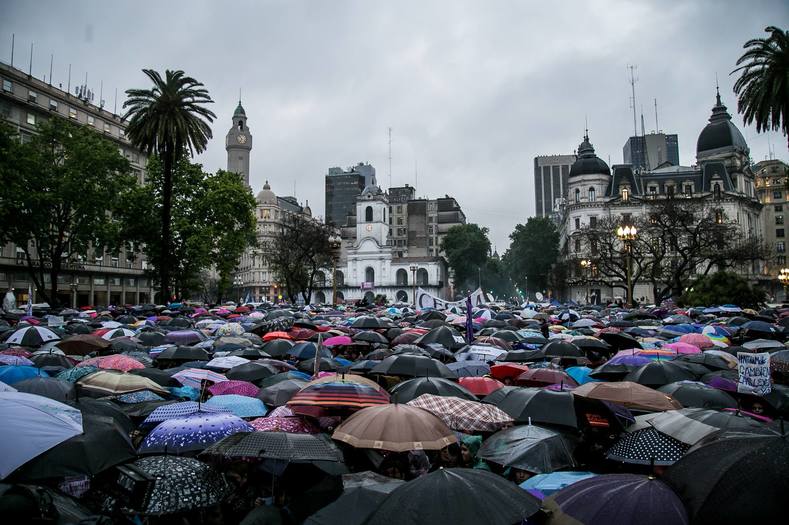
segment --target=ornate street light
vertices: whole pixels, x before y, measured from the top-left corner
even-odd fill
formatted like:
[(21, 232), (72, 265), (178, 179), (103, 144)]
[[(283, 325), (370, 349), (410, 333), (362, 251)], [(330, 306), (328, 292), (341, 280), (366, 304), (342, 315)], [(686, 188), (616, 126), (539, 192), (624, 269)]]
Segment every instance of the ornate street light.
[(632, 298), (633, 294), (632, 271), (632, 243), (637, 239), (638, 233), (635, 226), (626, 225), (624, 226), (619, 226), (616, 231), (617, 236), (624, 244), (626, 259), (627, 294), (627, 307), (632, 309), (633, 303)]
[(332, 305), (337, 305), (337, 281), (336, 270), (337, 260), (340, 256), (341, 238), (338, 234), (332, 234), (329, 238), (329, 247), (331, 251), (332, 271)]
[(416, 310), (416, 273), (419, 267), (415, 265), (411, 265), (409, 269), (411, 270), (412, 274), (412, 298), (414, 307)]
[(784, 301), (788, 300), (787, 299), (787, 288), (789, 285), (789, 268), (782, 268), (778, 276), (779, 281), (783, 287), (784, 293)]
[(592, 261), (588, 259), (583, 259), (579, 262), (582, 269), (582, 277), (584, 278), (585, 290), (585, 300), (586, 304), (589, 304), (589, 288), (588, 277), (589, 271), (592, 266)]

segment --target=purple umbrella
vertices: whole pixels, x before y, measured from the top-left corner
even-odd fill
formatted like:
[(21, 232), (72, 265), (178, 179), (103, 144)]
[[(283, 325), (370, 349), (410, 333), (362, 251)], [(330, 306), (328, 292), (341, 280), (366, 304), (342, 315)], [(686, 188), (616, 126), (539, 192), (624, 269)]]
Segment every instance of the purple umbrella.
[(0, 355), (0, 364), (12, 366), (36, 366), (31, 360), (21, 356), (7, 355)]
[(181, 418), (170, 419), (161, 423), (151, 431), (140, 446), (138, 453), (142, 454), (173, 453), (177, 454), (202, 450), (225, 437), (240, 432), (249, 432), (254, 430), (247, 422), (231, 414), (224, 413), (205, 414), (201, 413)]
[(165, 340), (167, 343), (171, 343), (179, 345), (189, 345), (198, 343), (206, 339), (204, 335), (200, 332), (195, 330), (179, 330), (170, 332), (165, 335)]

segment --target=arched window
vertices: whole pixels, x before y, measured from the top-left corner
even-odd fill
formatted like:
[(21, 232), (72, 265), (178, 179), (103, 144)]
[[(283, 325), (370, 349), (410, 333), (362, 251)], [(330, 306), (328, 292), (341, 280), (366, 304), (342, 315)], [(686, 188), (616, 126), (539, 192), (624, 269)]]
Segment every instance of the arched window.
[(718, 182), (715, 182), (714, 186), (713, 187), (713, 191), (714, 199), (719, 200), (721, 197), (721, 193), (720, 186)]
[(365, 210), (365, 222), (372, 222), (373, 220), (373, 210), (372, 206), (367, 206)]
[(326, 277), (323, 271), (318, 271), (315, 276), (315, 286), (318, 287), (324, 287), (326, 284)]
[(576, 189), (575, 192), (575, 203), (580, 203), (580, 189)]
[(244, 130), (244, 127), (243, 120), (239, 120), (238, 123), (238, 129), (242, 131)]
[(625, 187), (626, 188), (622, 188), (621, 197), (623, 202), (625, 202), (629, 201), (629, 189)]
[(375, 279), (375, 272), (373, 268), (371, 267), (367, 267), (365, 271), (365, 282), (370, 283), (374, 283)]
[(343, 286), (344, 284), (344, 275), (342, 271), (338, 270), (336, 270), (334, 276), (335, 282), (337, 286)]
[(399, 290), (396, 294), (396, 298), (397, 302), (405, 303), (408, 302), (408, 296), (407, 292), (403, 290)]
[(417, 284), (420, 286), (424, 286), (428, 285), (428, 273), (426, 269), (422, 268), (421, 268), (417, 270), (416, 276)]
[(344, 295), (341, 291), (337, 291), (336, 295), (336, 299), (338, 303), (343, 302), (345, 301)]
[(408, 274), (406, 270), (401, 268), (397, 270), (396, 275), (396, 284), (399, 286), (407, 286), (408, 284)]
[(364, 301), (365, 301), (369, 304), (373, 304), (375, 301), (375, 296), (373, 292), (367, 291), (364, 295)]
[(324, 292), (320, 291), (319, 291), (315, 294), (315, 298), (314, 302), (317, 303), (322, 304), (326, 303), (326, 296)]
[(596, 196), (594, 187), (590, 187), (588, 191), (588, 201), (591, 202), (595, 202), (596, 200)]

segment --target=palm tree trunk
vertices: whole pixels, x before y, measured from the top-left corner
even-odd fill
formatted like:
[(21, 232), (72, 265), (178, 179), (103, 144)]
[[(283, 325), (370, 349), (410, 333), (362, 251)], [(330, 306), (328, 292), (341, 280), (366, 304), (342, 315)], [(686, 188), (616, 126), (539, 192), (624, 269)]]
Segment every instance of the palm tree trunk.
[(173, 185), (173, 172), (174, 156), (173, 145), (168, 143), (164, 151), (163, 160), (164, 176), (162, 192), (162, 223), (161, 227), (162, 243), (162, 250), (159, 271), (160, 277), (161, 295), (160, 300), (162, 304), (168, 304), (170, 297), (170, 278), (171, 232), (172, 193)]

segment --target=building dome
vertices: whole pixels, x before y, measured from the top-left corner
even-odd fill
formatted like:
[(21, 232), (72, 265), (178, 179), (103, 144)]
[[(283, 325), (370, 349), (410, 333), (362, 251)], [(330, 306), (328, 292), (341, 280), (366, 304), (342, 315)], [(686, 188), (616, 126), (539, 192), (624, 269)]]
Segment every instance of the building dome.
[(583, 175), (596, 175), (601, 174), (610, 175), (610, 168), (603, 160), (596, 156), (595, 151), (592, 145), (589, 141), (589, 136), (585, 134), (583, 142), (579, 145), (577, 153), (577, 159), (571, 167), (569, 175), (571, 177)]
[(731, 116), (727, 111), (727, 107), (722, 104), (719, 91), (716, 96), (716, 105), (713, 107), (709, 122), (700, 133), (697, 142), (697, 155), (707, 153), (726, 148), (747, 154), (749, 150), (746, 142), (742, 134), (735, 124), (731, 120)]
[(237, 107), (234, 112), (233, 117), (246, 117), (245, 112), (245, 111), (242, 106), (240, 99)]
[(268, 181), (266, 181), (264, 185), (262, 190), (258, 193), (256, 199), (258, 204), (265, 205), (277, 205), (277, 198), (273, 191), (271, 191)]

